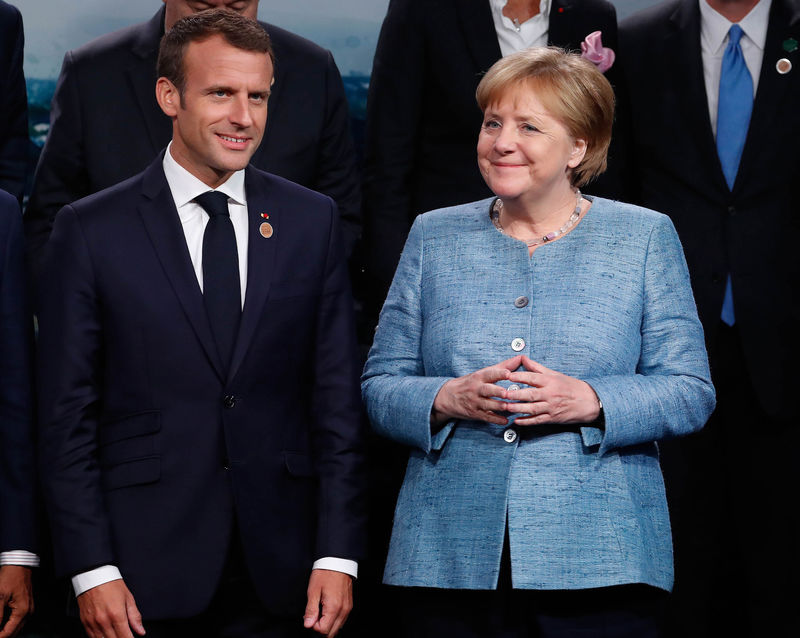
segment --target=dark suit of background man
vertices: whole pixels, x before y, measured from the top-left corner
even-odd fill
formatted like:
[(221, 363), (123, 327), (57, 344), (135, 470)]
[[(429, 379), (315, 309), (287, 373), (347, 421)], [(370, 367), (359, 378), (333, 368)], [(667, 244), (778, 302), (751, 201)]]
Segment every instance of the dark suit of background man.
[[(630, 139), (627, 175), (632, 176), (632, 200), (671, 216), (682, 240), (705, 333), (718, 402), (716, 413), (702, 433), (661, 449), (674, 527), (676, 574), (671, 636), (787, 636), (797, 632), (798, 517), (797, 492), (800, 476), (796, 455), (798, 366), (796, 358), (798, 326), (798, 185), (800, 181), (800, 6), (799, 0), (678, 0), (636, 14), (621, 25), (619, 59), (628, 98), (620, 101), (619, 119)], [(729, 38), (730, 22), (738, 22), (744, 33), (740, 44), (755, 94), (749, 123), (716, 138), (721, 114), (714, 105), (724, 102), (720, 79)], [(728, 184), (717, 149), (739, 135), (746, 138), (739, 163)], [(734, 325), (722, 321), (723, 298), (730, 277)], [(748, 100), (737, 101), (733, 113), (747, 112)]]
[[(373, 312), (381, 308), (414, 217), (426, 211), (481, 199), (492, 195), (477, 169), (476, 144), (483, 116), (475, 101), (475, 91), (482, 76), (502, 55), (493, 16), (492, 0), (391, 0), (384, 20), (374, 60), (368, 99), (364, 175), (365, 249)], [(511, 0), (502, 8), (505, 13), (513, 4), (523, 20), (533, 13), (536, 19), (549, 9), (542, 42), (580, 51), (580, 44), (590, 32), (601, 29), (604, 46), (616, 49), (617, 26), (615, 8), (604, 0), (553, 0), (549, 2)]]
[(21, 202), (26, 176), (28, 140), (27, 99), (25, 81), (23, 73), (23, 59), (24, 37), (22, 17), (16, 8), (0, 0), (0, 188), (12, 194)]
[[(225, 9), (197, 13), (176, 23), (163, 40), (156, 91), (159, 105), (173, 122), (172, 144), (145, 171), (125, 182), (65, 207), (58, 215), (48, 247), (41, 292), (39, 364), (42, 478), (51, 521), (57, 572), (72, 577), (84, 625), (92, 638), (113, 638), (142, 632), (142, 617), (149, 636), (285, 636), (301, 634), (305, 607), (305, 625), (333, 636), (348, 614), (362, 536), (360, 411), (352, 304), (335, 203), (329, 198), (248, 165), (265, 128), (272, 71), (266, 34), (257, 23)], [(209, 189), (218, 189), (222, 210), (200, 200)]]
[(38, 558), (33, 554), (35, 537), (34, 518), (34, 491), (35, 479), (30, 360), (32, 339), (32, 316), (26, 301), (24, 263), (24, 250), (21, 215), (17, 201), (9, 194), (0, 189), (0, 638), (7, 638), (17, 631), (32, 608), (30, 567), (38, 565)]
[[(25, 215), (25, 228), (34, 264), (38, 264), (57, 212), (62, 206), (117, 183), (143, 170), (170, 140), (171, 125), (154, 100), (156, 55), (161, 37), (177, 19), (205, 7), (227, 7), (255, 19), (259, 0), (163, 0), (165, 5), (151, 20), (104, 36), (66, 54), (51, 108), (51, 128), (35, 174), (33, 191)], [(270, 99), (270, 117), (263, 141), (251, 164), (333, 197), (338, 207), (348, 256), (360, 232), (360, 188), (348, 117), (348, 109), (341, 77), (330, 52), (298, 36), (270, 24), (263, 24), (272, 40), (277, 62), (274, 91)]]

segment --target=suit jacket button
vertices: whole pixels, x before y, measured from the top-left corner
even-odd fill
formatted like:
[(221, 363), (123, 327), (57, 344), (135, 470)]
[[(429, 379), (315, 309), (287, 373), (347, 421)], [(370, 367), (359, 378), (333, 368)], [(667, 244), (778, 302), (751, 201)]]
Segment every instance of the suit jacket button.
[(525, 343), (524, 339), (520, 338), (514, 338), (511, 343), (511, 347), (513, 351), (518, 352), (522, 351), (525, 347)]
[(516, 308), (523, 308), (528, 305), (529, 299), (525, 296), (520, 296), (515, 299), (514, 304)]
[(728, 213), (732, 216), (735, 216), (737, 213), (736, 207), (732, 205), (729, 205), (727, 209)]
[(235, 407), (236, 401), (236, 399), (234, 395), (226, 395), (223, 400), (223, 404), (225, 408), (230, 408), (228, 409)]
[(504, 440), (508, 443), (512, 443), (516, 441), (518, 434), (514, 429), (506, 429), (503, 435)]

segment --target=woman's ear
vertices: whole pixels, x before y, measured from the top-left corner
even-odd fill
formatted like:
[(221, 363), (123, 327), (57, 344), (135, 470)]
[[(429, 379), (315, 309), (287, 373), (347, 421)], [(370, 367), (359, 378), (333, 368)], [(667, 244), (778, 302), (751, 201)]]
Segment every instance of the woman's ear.
[(587, 143), (585, 139), (579, 138), (573, 141), (573, 146), (567, 166), (574, 169), (580, 164), (585, 156), (587, 149)]

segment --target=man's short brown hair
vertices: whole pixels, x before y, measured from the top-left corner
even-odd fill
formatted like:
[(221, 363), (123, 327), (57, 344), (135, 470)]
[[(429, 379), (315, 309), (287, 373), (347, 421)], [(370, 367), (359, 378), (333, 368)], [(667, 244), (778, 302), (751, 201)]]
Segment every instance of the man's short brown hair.
[(210, 9), (187, 16), (177, 21), (161, 40), (157, 65), (157, 73), (159, 77), (165, 77), (178, 89), (182, 107), (186, 82), (184, 60), (185, 53), (190, 43), (203, 41), (216, 35), (222, 36), (227, 43), (236, 48), (246, 51), (268, 54), (274, 65), (274, 55), (268, 34), (257, 21), (247, 18), (236, 12), (226, 9)]

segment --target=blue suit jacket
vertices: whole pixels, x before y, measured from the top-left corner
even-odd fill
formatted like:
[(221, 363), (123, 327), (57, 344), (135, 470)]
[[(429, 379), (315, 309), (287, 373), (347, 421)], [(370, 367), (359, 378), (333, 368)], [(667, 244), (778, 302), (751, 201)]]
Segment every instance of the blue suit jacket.
[[(530, 259), (525, 245), (496, 231), (488, 218), (489, 200), (428, 213), (415, 221), (382, 313), (361, 386), (374, 427), (380, 432), (413, 447), (397, 507), (384, 581), (394, 585), (487, 589), (496, 586), (507, 517), (515, 588), (570, 589), (643, 582), (669, 590), (673, 577), (669, 521), (655, 440), (699, 430), (715, 406), (703, 342), (682, 250), (671, 222), (662, 214), (596, 197), (584, 220), (564, 238), (538, 248)], [(588, 425), (518, 428), (520, 436), (510, 443), (503, 438), (505, 428), (480, 422), (454, 421), (431, 437), (429, 419), (432, 403), (443, 383), (513, 356), (511, 341), (524, 338), (523, 353), (548, 367), (588, 382), (604, 403), (605, 430)], [(528, 305), (514, 304), (520, 295), (528, 298)]]
[[(179, 219), (159, 159), (139, 176), (61, 209), (53, 229), (41, 291), (39, 364), (42, 474), (52, 526), (57, 572), (67, 576), (108, 563), (118, 565), (145, 618), (190, 616), (204, 610), (217, 586), (236, 519), (250, 574), (266, 606), (276, 614), (301, 614), (312, 561), (323, 556), (357, 559), (361, 551), (362, 520), (361, 430), (351, 297), (334, 203), (329, 198), (250, 167), (245, 176), (249, 218), (248, 283), (238, 339), (227, 376), (219, 359)], [(258, 231), (267, 213), (275, 234), (266, 240)]]
[(0, 191), (0, 552), (11, 550), (33, 550), (35, 542), (34, 519), (34, 494), (35, 478), (32, 412), (31, 373), (32, 317), (27, 303), (24, 266), (24, 242), (22, 234), (22, 217), (16, 199), (4, 191)]

